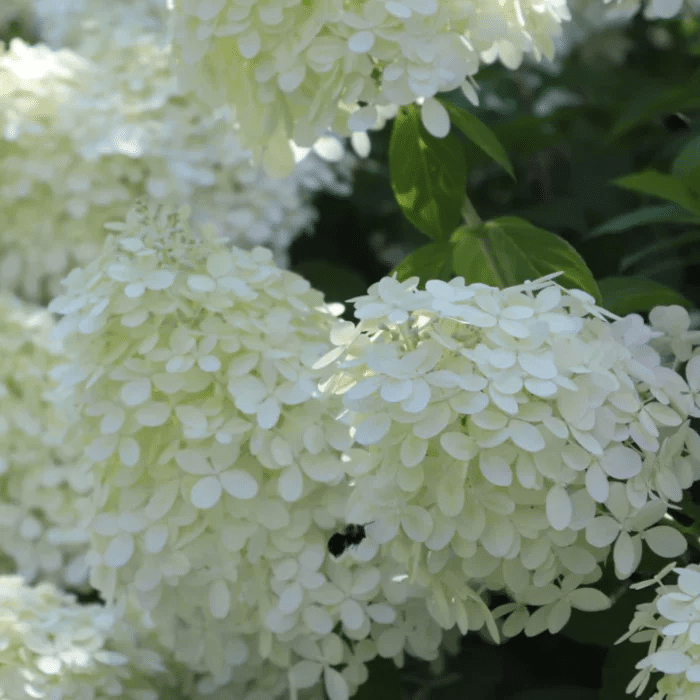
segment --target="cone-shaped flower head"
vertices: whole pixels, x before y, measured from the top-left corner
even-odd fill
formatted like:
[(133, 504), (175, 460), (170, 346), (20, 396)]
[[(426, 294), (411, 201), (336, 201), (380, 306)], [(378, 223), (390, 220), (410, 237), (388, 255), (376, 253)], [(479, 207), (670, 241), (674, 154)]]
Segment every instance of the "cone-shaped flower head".
[(27, 581), (50, 578), (57, 583), (76, 587), (87, 583), (84, 555), (87, 547), (88, 533), (83, 518), (82, 495), (88, 485), (74, 472), (80, 447), (73, 443), (65, 413), (56, 409), (51, 397), (55, 384), (49, 376), (51, 369), (67, 359), (49, 338), (54, 323), (50, 313), (2, 293), (0, 297), (0, 455), (0, 553), (9, 560), (4, 567), (6, 572), (19, 574)]
[(677, 556), (686, 546), (681, 534), (660, 523), (669, 500), (678, 500), (700, 473), (700, 438), (686, 423), (689, 387), (677, 373), (659, 366), (659, 355), (647, 345), (653, 333), (636, 316), (615, 321), (585, 292), (560, 288), (551, 277), (502, 290), (456, 278), (449, 283), (429, 280), (424, 291), (417, 290), (417, 277), (402, 283), (386, 277), (355, 301), (358, 325), (341, 321), (331, 335), (337, 346), (318, 365), (336, 363), (341, 367), (326, 389), (342, 397), (357, 449), (349, 451), (348, 470), (356, 475), (346, 520), (367, 524), (368, 537), (385, 544), (382, 552), (407, 566), (415, 581), (432, 589), (430, 611), (443, 626), (470, 627), (463, 603), (465, 581), (507, 592), (522, 605), (544, 606), (529, 631), (559, 631), (573, 607), (595, 609), (606, 604), (604, 595), (579, 587), (595, 579), (612, 544), (617, 576), (626, 577), (637, 567), (643, 541), (660, 555)]
[(0, 577), (0, 635), (3, 641), (0, 651), (0, 696), (9, 700), (45, 697), (57, 700), (96, 700), (113, 697), (135, 700), (175, 699), (179, 697), (173, 689), (176, 681), (167, 671), (159, 653), (143, 646), (143, 639), (134, 629), (115, 617), (113, 612), (98, 604), (83, 605), (46, 582), (31, 588), (18, 577)]
[(311, 366), (329, 350), (328, 332), (335, 317), (303, 278), (275, 267), (268, 249), (230, 250), (206, 228), (198, 237), (186, 226), (187, 211), (177, 215), (141, 207), (131, 211), (125, 224), (109, 225), (120, 234), (109, 238), (101, 256), (84, 269), (76, 269), (65, 279), (66, 294), (52, 301), (50, 309), (66, 315), (56, 327), (73, 362), (56, 370), (68, 397), (76, 398), (95, 490), (92, 525), (91, 581), (107, 600), (136, 597), (165, 645), (188, 667), (211, 674), (214, 687), (234, 680), (237, 697), (247, 697), (251, 680), (273, 665), (282, 681), (304, 689), (323, 679), (339, 700), (365, 680), (364, 663), (378, 653), (374, 641), (353, 649), (336, 632), (338, 623), (356, 641), (379, 635), (388, 626), (405, 626), (391, 656), (407, 651), (434, 659), (442, 634), (421, 606), (409, 606), (405, 570), (393, 562), (372, 561), (378, 547), (366, 548), (361, 560), (348, 556), (336, 561), (327, 550), (327, 540), (343, 523), (348, 486), (341, 451), (351, 446), (347, 427), (334, 419), (341, 407), (336, 397), (321, 397), (316, 385), (329, 373)]
[(468, 78), (477, 72), (480, 62), (490, 63), (498, 58), (510, 68), (518, 68), (524, 54), (553, 56), (552, 37), (560, 31), (560, 23), (569, 17), (565, 0), (550, 0), (544, 3), (527, 0), (507, 4), (486, 0), (477, 3), (434, 0), (271, 0), (262, 3), (242, 0), (174, 0), (174, 47), (183, 87), (194, 90), (213, 105), (226, 101), (235, 107), (243, 141), (270, 172), (286, 172), (293, 164), (287, 138), (302, 146), (310, 146), (332, 126), (337, 133), (364, 132), (378, 123), (377, 107), (403, 105), (424, 100), (423, 117), (428, 130), (443, 136), (450, 125), (445, 109), (433, 98), (438, 93), (461, 87), (473, 101), (477, 96)]

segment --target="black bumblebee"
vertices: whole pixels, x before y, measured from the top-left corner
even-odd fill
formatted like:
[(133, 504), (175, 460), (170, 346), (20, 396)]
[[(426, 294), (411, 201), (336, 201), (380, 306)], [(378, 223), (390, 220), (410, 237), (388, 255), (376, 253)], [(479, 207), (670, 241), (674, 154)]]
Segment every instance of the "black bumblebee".
[(365, 525), (348, 524), (342, 532), (336, 532), (329, 538), (327, 546), (331, 555), (338, 557), (347, 550), (348, 547), (361, 543), (366, 538)]

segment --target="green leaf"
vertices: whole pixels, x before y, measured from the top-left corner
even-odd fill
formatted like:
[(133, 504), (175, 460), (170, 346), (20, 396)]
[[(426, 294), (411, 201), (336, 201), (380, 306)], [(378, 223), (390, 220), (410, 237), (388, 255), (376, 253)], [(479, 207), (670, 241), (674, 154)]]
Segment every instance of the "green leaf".
[(688, 141), (675, 158), (671, 167), (671, 174), (680, 177), (697, 172), (700, 165), (700, 135)]
[(312, 286), (324, 293), (326, 302), (343, 302), (352, 297), (366, 293), (367, 283), (363, 277), (354, 270), (322, 260), (305, 260), (294, 266), (294, 272), (299, 274), (312, 284)]
[(677, 291), (667, 286), (646, 278), (629, 276), (631, 277), (609, 277), (601, 279), (598, 283), (603, 299), (603, 306), (614, 313), (623, 316), (630, 313), (637, 313), (651, 310), (654, 306), (675, 304), (687, 307), (692, 307), (692, 303)]
[(419, 276), (422, 286), (430, 279), (450, 280), (452, 276), (452, 246), (450, 242), (428, 243), (412, 252), (397, 265), (391, 273), (396, 273), (399, 282), (414, 276)]
[(515, 180), (514, 170), (505, 150), (491, 129), (468, 111), (442, 98), (438, 98), (450, 115), (451, 123), (457, 127), (464, 135), (506, 170), (511, 177)]
[(700, 229), (687, 232), (677, 235), (670, 235), (649, 245), (645, 246), (622, 258), (620, 262), (620, 272), (628, 269), (638, 263), (643, 259), (651, 255), (658, 255), (664, 252), (685, 246), (700, 240)]
[(368, 663), (369, 678), (358, 690), (352, 700), (401, 700), (402, 696), (401, 680), (399, 670), (391, 660), (378, 657)]
[[(649, 648), (648, 643), (637, 643), (626, 641), (611, 647), (606, 656), (602, 672), (602, 686), (597, 700), (630, 700), (636, 696), (626, 694), (625, 689), (637, 673), (635, 667), (636, 663), (646, 656)], [(654, 676), (638, 700), (646, 700), (653, 694), (655, 687)]]
[(686, 183), (696, 194), (700, 193), (700, 136), (689, 141), (679, 153), (673, 163), (671, 169), (672, 174), (683, 178)]
[(696, 74), (683, 85), (679, 86), (671, 86), (661, 92), (654, 90), (643, 91), (636, 100), (629, 103), (625, 112), (611, 128), (608, 135), (610, 141), (615, 140), (630, 130), (665, 113), (679, 111), (692, 111), (700, 106), (700, 100), (697, 96), (698, 81)]
[(437, 138), (429, 134), (422, 125), (419, 110), (412, 105), (400, 110), (393, 124), (389, 147), (389, 162), (391, 183), (396, 199), (404, 214), (418, 229), (434, 240), (438, 241), (447, 239), (459, 222), (461, 205), (466, 190), (467, 170), (462, 144), (454, 131), (443, 138)]
[(632, 174), (613, 180), (613, 184), (634, 191), (655, 196), (675, 203), (696, 214), (700, 215), (700, 198), (697, 193), (693, 192), (682, 178), (658, 172), (652, 169)]
[(583, 238), (588, 239), (608, 234), (623, 232), (633, 228), (662, 223), (700, 223), (700, 217), (694, 217), (688, 214), (687, 210), (675, 204), (668, 204), (646, 207), (617, 216), (592, 230)]
[(556, 281), (566, 287), (577, 288), (586, 291), (600, 301), (601, 296), (593, 276), (582, 258), (570, 244), (560, 237), (517, 217), (502, 217), (485, 223), (480, 230), (463, 226), (456, 230), (451, 239), (455, 245), (453, 253), (453, 266), (456, 274), (464, 276), (467, 283), (480, 282), (502, 288), (538, 278), (556, 271), (563, 271)]

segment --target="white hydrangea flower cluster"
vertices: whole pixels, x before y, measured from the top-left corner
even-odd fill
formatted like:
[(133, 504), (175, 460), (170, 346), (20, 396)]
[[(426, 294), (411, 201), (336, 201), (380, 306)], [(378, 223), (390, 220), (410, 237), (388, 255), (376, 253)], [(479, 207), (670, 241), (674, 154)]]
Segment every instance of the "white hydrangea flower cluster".
[(84, 265), (97, 255), (104, 240), (103, 223), (124, 217), (133, 198), (145, 194), (159, 201), (191, 201), (195, 221), (214, 223), (239, 246), (266, 245), (273, 250), (279, 264), (287, 264), (287, 249), (294, 238), (310, 228), (317, 215), (310, 198), (321, 189), (347, 195), (352, 161), (338, 142), (333, 165), (313, 153), (285, 180), (271, 180), (250, 163), (250, 153), (241, 148), (229, 109), (212, 112), (195, 101), (181, 97), (170, 69), (169, 49), (160, 33), (135, 35), (137, 22), (133, 19), (120, 46), (105, 36), (105, 28), (114, 29), (114, 24), (98, 22), (98, 28), (85, 26), (84, 41), (76, 52), (27, 45), (15, 39), (0, 57), (0, 94), (7, 106), (0, 115), (2, 154), (0, 160), (0, 217), (4, 221), (0, 248), (0, 285), (34, 301), (46, 301), (60, 291), (59, 281), (74, 265)]
[(561, 35), (555, 38), (556, 53), (558, 58), (562, 58), (576, 48), (586, 62), (593, 62), (600, 57), (617, 64), (623, 63), (635, 43), (625, 35), (624, 28), (644, 5), (643, 16), (649, 20), (670, 18), (684, 13), (690, 15), (700, 13), (700, 0), (649, 0), (645, 2), (638, 0), (569, 0), (568, 4), (571, 15), (571, 21), (564, 24)]
[(51, 314), (2, 293), (0, 297), (0, 552), (8, 560), (3, 568), (6, 573), (19, 573), (28, 583), (38, 578), (76, 587), (87, 584), (87, 571), (84, 559), (89, 535), (81, 514), (85, 492), (90, 484), (74, 478), (74, 465), (80, 453), (78, 447), (73, 445), (65, 415), (56, 409), (50, 396), (54, 384), (49, 376), (50, 370), (67, 359), (49, 338), (54, 324)]
[(128, 700), (163, 700), (179, 697), (174, 690), (175, 680), (168, 672), (159, 654), (144, 647), (134, 629), (115, 617), (114, 613), (97, 604), (81, 605), (71, 596), (62, 593), (48, 582), (29, 588), (20, 577), (0, 576), (0, 635), (3, 641), (0, 651), (0, 696), (9, 700), (26, 700), (30, 698), (50, 698), (54, 700), (103, 700), (114, 696)]
[[(677, 569), (674, 562), (663, 570), (651, 581), (635, 584), (634, 589), (657, 583), (657, 595), (652, 602), (639, 605), (627, 633), (617, 642), (627, 641), (649, 643), (649, 653), (635, 665), (639, 671), (625, 690), (638, 696), (645, 690), (652, 672), (660, 672), (665, 675), (657, 682), (656, 691), (649, 700), (661, 700), (679, 698), (691, 700), (700, 697), (700, 642), (697, 635), (700, 625), (700, 566), (694, 563)], [(665, 584), (661, 581), (672, 571), (677, 575), (677, 584)]]
[(638, 315), (614, 321), (586, 292), (561, 288), (550, 277), (501, 290), (456, 278), (449, 283), (433, 280), (419, 291), (416, 277), (404, 282), (385, 277), (355, 302), (358, 325), (341, 321), (330, 336), (337, 347), (318, 363), (340, 366), (326, 389), (342, 398), (356, 447), (347, 452), (347, 469), (354, 479), (346, 520), (367, 525), (368, 535), (382, 546), (382, 555), (405, 566), (415, 582), (431, 591), (428, 602), (431, 613), (443, 627), (479, 628), (484, 620), (465, 606), (482, 590), (505, 590), (516, 603), (497, 614), (511, 613), (504, 626), (504, 634), (555, 632), (564, 627), (572, 607), (589, 610), (605, 607), (607, 599), (595, 589), (583, 587), (600, 577), (600, 564), (611, 551), (618, 577), (627, 578), (638, 566), (643, 542), (659, 555), (675, 558), (686, 546), (679, 532), (661, 523), (668, 506), (700, 476), (700, 438), (687, 422), (693, 392), (679, 375), (660, 364), (660, 357), (648, 344), (653, 334)]
[(322, 678), (331, 700), (345, 700), (366, 678), (365, 662), (379, 654), (400, 661), (405, 651), (429, 660), (436, 657), (442, 634), (408, 584), (406, 570), (394, 561), (377, 558), (378, 546), (362, 542), (354, 554), (335, 559), (326, 551), (329, 536), (342, 527), (348, 490), (343, 452), (351, 443), (346, 426), (334, 419), (340, 407), (335, 397), (321, 398), (317, 385), (330, 372), (310, 368), (330, 348), (328, 333), (335, 316), (303, 278), (273, 266), (270, 250), (228, 250), (210, 228), (195, 236), (185, 223), (189, 213), (139, 206), (130, 212), (125, 224), (109, 224), (120, 236), (108, 238), (102, 255), (83, 269), (74, 269), (64, 281), (67, 293), (53, 300), (48, 308), (64, 316), (55, 329), (72, 361), (54, 371), (69, 400), (77, 400), (90, 472), (95, 482), (91, 527), (91, 582), (108, 601), (136, 599), (144, 611), (140, 624), (153, 627), (166, 648), (191, 669), (209, 674), (203, 682), (209, 691), (224, 685), (238, 698), (274, 698), (280, 688), (311, 689)]
[(700, 3), (696, 0), (603, 0), (610, 9), (611, 14), (626, 13), (635, 14), (643, 4), (643, 15), (647, 20), (664, 19), (669, 19), (684, 13), (690, 14), (697, 13), (700, 8)]
[(473, 3), (455, 0), (267, 0), (254, 3), (249, 0), (174, 0), (174, 44), (181, 83), (215, 106), (225, 101), (234, 106), (244, 143), (270, 172), (286, 173), (293, 164), (288, 139), (302, 146), (310, 146), (330, 128), (342, 135), (365, 132), (377, 124), (379, 107), (422, 103), (422, 117), (429, 132), (444, 136), (450, 126), (446, 110), (434, 98), (435, 94), (461, 87), (467, 97), (476, 102), (476, 94), (470, 80), (482, 62), (490, 63), (499, 58), (510, 69), (518, 68), (525, 54), (553, 56), (553, 37), (560, 32), (560, 23), (570, 18), (565, 0), (519, 1), (513, 5), (490, 0)]
[[(34, 10), (42, 40), (54, 49), (69, 48), (79, 51), (81, 55), (92, 58), (109, 53), (115, 46), (122, 49), (136, 44), (146, 35), (158, 35), (163, 45), (167, 44), (167, 33), (165, 29), (168, 13), (166, 0), (115, 0), (111, 2), (104, 0), (33, 0)], [(104, 44), (105, 35), (109, 36), (111, 47)]]

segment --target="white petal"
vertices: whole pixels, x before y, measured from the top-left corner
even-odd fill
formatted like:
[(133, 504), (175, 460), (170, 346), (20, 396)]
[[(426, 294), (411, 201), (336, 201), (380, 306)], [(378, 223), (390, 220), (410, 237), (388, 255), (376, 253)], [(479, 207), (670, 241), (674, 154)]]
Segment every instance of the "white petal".
[(188, 275), (187, 284), (192, 291), (201, 292), (213, 292), (216, 288), (216, 281), (207, 275), (196, 274)]
[(278, 606), (281, 611), (286, 614), (290, 614), (298, 610), (303, 601), (304, 593), (300, 584), (295, 581), (289, 585), (281, 592)]
[(138, 461), (140, 454), (140, 449), (138, 443), (131, 437), (121, 439), (119, 446), (119, 455), (123, 464), (130, 467), (135, 465)]
[(413, 384), (411, 380), (399, 380), (388, 378), (383, 381), (380, 388), (380, 395), (383, 400), (389, 403), (398, 403), (406, 399), (411, 396), (413, 389)]
[(348, 40), (348, 47), (351, 52), (360, 54), (361, 53), (367, 53), (372, 47), (374, 45), (375, 39), (374, 33), (368, 30), (363, 30), (351, 35)]
[(688, 362), (685, 369), (687, 382), (691, 389), (696, 392), (700, 390), (700, 355), (694, 355)]
[(667, 558), (674, 558), (681, 555), (687, 549), (687, 542), (684, 536), (674, 528), (662, 525), (653, 528), (643, 533), (643, 538), (653, 552), (662, 557)]
[(333, 629), (334, 623), (332, 617), (323, 607), (316, 605), (304, 607), (302, 611), (302, 618), (307, 627), (313, 632), (324, 636), (330, 634)]
[(605, 472), (610, 476), (614, 478), (623, 480), (631, 478), (639, 474), (642, 468), (642, 461), (639, 453), (628, 447), (621, 445), (616, 445), (605, 450), (604, 454), (600, 458), (600, 463)]
[(239, 35), (237, 39), (238, 46), (242, 56), (247, 59), (252, 59), (257, 55), (261, 47), (261, 39), (259, 34), (256, 30), (251, 30), (246, 33)]
[(131, 381), (123, 385), (121, 389), (121, 398), (126, 405), (131, 406), (140, 405), (151, 398), (151, 381), (147, 378), (139, 378), (139, 379)]
[(514, 528), (511, 521), (500, 518), (488, 524), (481, 538), (481, 542), (488, 553), (497, 558), (504, 557), (509, 551), (512, 545), (515, 534)]
[(169, 404), (158, 402), (152, 402), (139, 409), (136, 414), (136, 419), (139, 424), (146, 427), (157, 427), (163, 425), (169, 418), (171, 411)]
[(479, 460), (479, 466), (482, 473), (489, 482), (497, 486), (508, 487), (512, 482), (513, 475), (510, 465), (503, 458), (496, 455), (490, 455), (482, 453)]
[(391, 426), (391, 418), (386, 414), (375, 414), (367, 417), (357, 426), (354, 437), (355, 441), (362, 445), (369, 445), (376, 444), (383, 439)]
[(230, 609), (230, 592), (228, 587), (224, 581), (220, 579), (211, 583), (209, 590), (209, 609), (214, 619), (224, 619), (228, 616)]
[(447, 454), (460, 461), (468, 461), (477, 453), (477, 448), (474, 439), (460, 432), (446, 432), (441, 434), (440, 439), (440, 444)]
[(425, 542), (429, 537), (432, 531), (433, 523), (431, 516), (424, 508), (414, 505), (409, 505), (403, 511), (401, 517), (401, 524), (407, 536), (415, 542)]
[(366, 158), (369, 156), (371, 149), (371, 142), (366, 132), (360, 131), (358, 132), (353, 132), (351, 136), (351, 144), (356, 154), (361, 158)]
[(449, 115), (446, 109), (437, 99), (430, 97), (424, 101), (421, 107), (421, 120), (427, 131), (434, 136), (438, 138), (443, 138), (450, 132), (450, 122)]
[(539, 379), (548, 380), (554, 379), (559, 374), (551, 351), (541, 353), (523, 352), (518, 353), (518, 361), (523, 370), (532, 376)]
[(236, 469), (232, 469), (222, 473), (219, 477), (223, 486), (228, 493), (237, 498), (244, 499), (249, 499), (254, 497), (258, 491), (258, 483), (252, 476), (243, 470)]
[(301, 471), (297, 465), (291, 465), (283, 470), (278, 481), (278, 493), (286, 502), (293, 502), (299, 499), (303, 491), (303, 477)]
[(385, 658), (391, 658), (400, 653), (403, 649), (405, 641), (405, 635), (401, 629), (391, 627), (380, 633), (376, 641), (377, 649), (380, 655)]
[(679, 674), (684, 672), (691, 664), (691, 660), (687, 655), (680, 651), (665, 650), (658, 651), (650, 655), (647, 659), (653, 666), (657, 670), (667, 674)]
[(589, 543), (596, 547), (605, 547), (613, 543), (620, 533), (620, 525), (614, 518), (604, 515), (595, 518), (586, 528), (586, 538)]
[(362, 608), (354, 599), (347, 599), (341, 604), (340, 611), (340, 619), (346, 629), (357, 630), (361, 628), (365, 620), (365, 616)]
[(687, 594), (694, 597), (700, 596), (700, 572), (695, 570), (686, 568), (681, 570), (679, 573), (678, 584), (680, 589)]
[(130, 559), (134, 551), (134, 540), (132, 535), (128, 534), (121, 534), (110, 541), (104, 553), (103, 558), (105, 565), (112, 568), (118, 568), (125, 565)]
[(218, 478), (212, 475), (210, 475), (199, 480), (193, 487), (190, 494), (190, 500), (193, 506), (203, 510), (213, 507), (220, 499), (222, 492), (222, 487)]
[(409, 433), (402, 442), (400, 450), (400, 458), (403, 465), (410, 468), (416, 466), (422, 462), (427, 452), (428, 441), (418, 438)]
[(611, 607), (612, 602), (609, 597), (597, 589), (589, 588), (580, 588), (569, 594), (568, 598), (574, 608), (588, 612), (592, 612), (605, 610)]
[(345, 680), (339, 672), (328, 666), (324, 668), (324, 686), (330, 700), (349, 700), (349, 689)]
[(557, 485), (549, 490), (546, 499), (546, 512), (548, 520), (554, 529), (560, 531), (565, 529), (570, 524), (573, 511), (571, 501), (567, 492), (563, 486)]
[(460, 474), (455, 470), (442, 476), (437, 487), (437, 498), (438, 506), (442, 512), (449, 517), (455, 517), (460, 513), (463, 507), (465, 498), (465, 486)]
[(103, 436), (94, 440), (87, 446), (85, 453), (92, 461), (97, 462), (105, 460), (111, 456), (117, 447), (118, 441), (117, 435), (111, 435)]
[(145, 286), (152, 290), (162, 290), (170, 287), (173, 283), (175, 279), (175, 273), (168, 270), (156, 270), (148, 275), (145, 281)]
[(545, 442), (539, 430), (532, 424), (517, 419), (513, 419), (509, 422), (508, 429), (509, 435), (514, 443), (520, 448), (529, 452), (539, 452), (545, 448)]
[(616, 568), (625, 578), (633, 572), (635, 567), (635, 558), (634, 547), (632, 539), (628, 533), (623, 531), (618, 537), (613, 548), (613, 558)]
[(607, 476), (599, 464), (593, 464), (586, 470), (585, 481), (586, 489), (592, 498), (599, 503), (603, 503), (607, 500), (609, 493), (609, 485), (607, 480)]
[(295, 664), (291, 669), (289, 673), (290, 681), (296, 689), (308, 688), (315, 685), (319, 680), (323, 667), (320, 663), (304, 660)]

